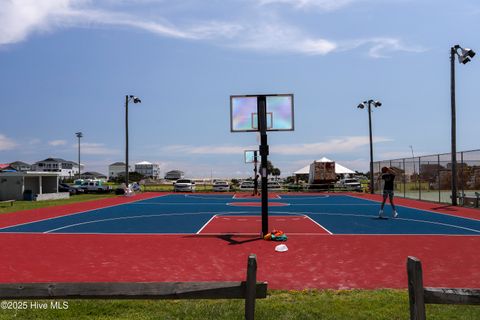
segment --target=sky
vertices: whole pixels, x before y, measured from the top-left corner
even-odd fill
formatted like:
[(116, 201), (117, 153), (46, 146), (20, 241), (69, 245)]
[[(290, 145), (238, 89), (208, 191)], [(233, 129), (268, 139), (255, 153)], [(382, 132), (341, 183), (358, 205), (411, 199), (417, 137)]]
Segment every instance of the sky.
[[(368, 111), (356, 108), (360, 102), (370, 99), (381, 100), (382, 106), (372, 111), (374, 161), (413, 156), (450, 152), (450, 47), (457, 44), (480, 52), (480, 3), (476, 0), (100, 0), (0, 0), (0, 164), (19, 160), (32, 163), (52, 156), (77, 161), (78, 141), (74, 133), (82, 131), (81, 147), (82, 163), (88, 171), (108, 172), (108, 164), (125, 160), (125, 95), (136, 95), (142, 100), (141, 104), (129, 104), (129, 147), (130, 163), (148, 161), (160, 164), (162, 174), (173, 169), (183, 170), (188, 177), (249, 177), (252, 173), (252, 164), (244, 164), (244, 151), (258, 148), (258, 133), (230, 133), (229, 95), (290, 93), (294, 95), (295, 131), (268, 133), (269, 159), (286, 176), (316, 160), (326, 156), (353, 170), (368, 171), (369, 158)], [(479, 149), (478, 130), (480, 111), (480, 55), (464, 66), (456, 62), (457, 106), (457, 151)]]

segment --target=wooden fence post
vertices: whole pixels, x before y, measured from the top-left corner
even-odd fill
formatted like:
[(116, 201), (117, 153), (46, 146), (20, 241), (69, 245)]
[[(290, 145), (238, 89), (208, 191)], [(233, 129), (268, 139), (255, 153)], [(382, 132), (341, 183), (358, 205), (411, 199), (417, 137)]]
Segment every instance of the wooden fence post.
[(424, 294), (423, 281), (422, 268), (420, 260), (414, 257), (409, 256), (407, 260), (408, 287), (409, 296), (410, 314), (410, 320), (426, 320)]
[(255, 309), (256, 289), (256, 279), (257, 263), (255, 254), (250, 254), (248, 258), (247, 271), (247, 276), (245, 290), (245, 320), (254, 320)]

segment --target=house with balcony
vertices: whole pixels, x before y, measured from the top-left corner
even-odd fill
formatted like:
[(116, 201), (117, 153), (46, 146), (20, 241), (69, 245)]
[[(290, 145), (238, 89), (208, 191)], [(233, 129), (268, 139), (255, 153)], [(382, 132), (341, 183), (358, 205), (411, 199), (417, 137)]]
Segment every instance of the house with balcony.
[[(71, 179), (78, 175), (79, 171), (79, 167), (77, 163), (72, 161), (65, 160), (60, 158), (48, 158), (43, 160), (39, 161), (32, 165), (32, 170), (38, 172), (54, 172), (58, 173), (60, 178), (67, 178)], [(83, 165), (81, 165), (81, 169), (83, 172)]]
[(159, 179), (160, 177), (160, 169), (158, 164), (151, 163), (147, 161), (143, 161), (135, 164), (135, 169), (134, 171), (148, 178)]
[[(111, 164), (110, 164), (108, 168), (108, 179), (114, 179), (119, 177), (120, 176), (125, 176), (125, 168), (126, 164), (123, 162), (116, 162)], [(130, 165), (129, 168), (129, 172), (133, 171), (132, 170)]]

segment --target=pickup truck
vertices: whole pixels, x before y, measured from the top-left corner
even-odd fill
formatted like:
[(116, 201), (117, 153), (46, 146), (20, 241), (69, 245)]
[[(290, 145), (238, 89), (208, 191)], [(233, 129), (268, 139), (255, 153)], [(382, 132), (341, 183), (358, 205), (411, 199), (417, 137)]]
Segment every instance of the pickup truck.
[(89, 192), (92, 193), (104, 193), (109, 192), (112, 190), (110, 186), (104, 185), (102, 181), (98, 180), (93, 180), (95, 181), (87, 181), (82, 184), (80, 188), (84, 190), (86, 194), (87, 193)]

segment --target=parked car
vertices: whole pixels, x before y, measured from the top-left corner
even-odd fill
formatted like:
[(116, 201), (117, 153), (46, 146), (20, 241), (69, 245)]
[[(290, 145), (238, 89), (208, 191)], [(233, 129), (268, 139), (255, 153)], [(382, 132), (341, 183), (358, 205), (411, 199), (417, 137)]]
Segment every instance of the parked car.
[(195, 190), (195, 181), (194, 181), (190, 179), (178, 179), (174, 184), (174, 192), (194, 192)]
[(281, 190), (282, 188), (282, 186), (277, 182), (271, 181), (267, 183), (268, 190)]
[[(240, 190), (253, 190), (254, 188), (254, 182), (252, 181), (242, 181), (239, 187)], [(261, 187), (260, 180), (259, 182), (259, 188)]]
[(340, 186), (345, 188), (349, 190), (360, 191), (362, 190), (361, 184), (358, 179), (345, 178), (347, 179), (342, 179), (339, 184), (340, 184)]
[(78, 189), (71, 186), (65, 183), (59, 183), (58, 190), (58, 192), (67, 192), (71, 195), (74, 195), (78, 193)]
[(219, 180), (217, 181), (215, 181), (213, 185), (213, 191), (218, 192), (228, 191), (230, 190), (230, 186), (228, 182), (227, 181), (223, 181)]
[(109, 192), (111, 191), (111, 187), (106, 185), (100, 180), (91, 180), (83, 183), (80, 188), (84, 190), (85, 193), (89, 192), (92, 193), (100, 193)]

